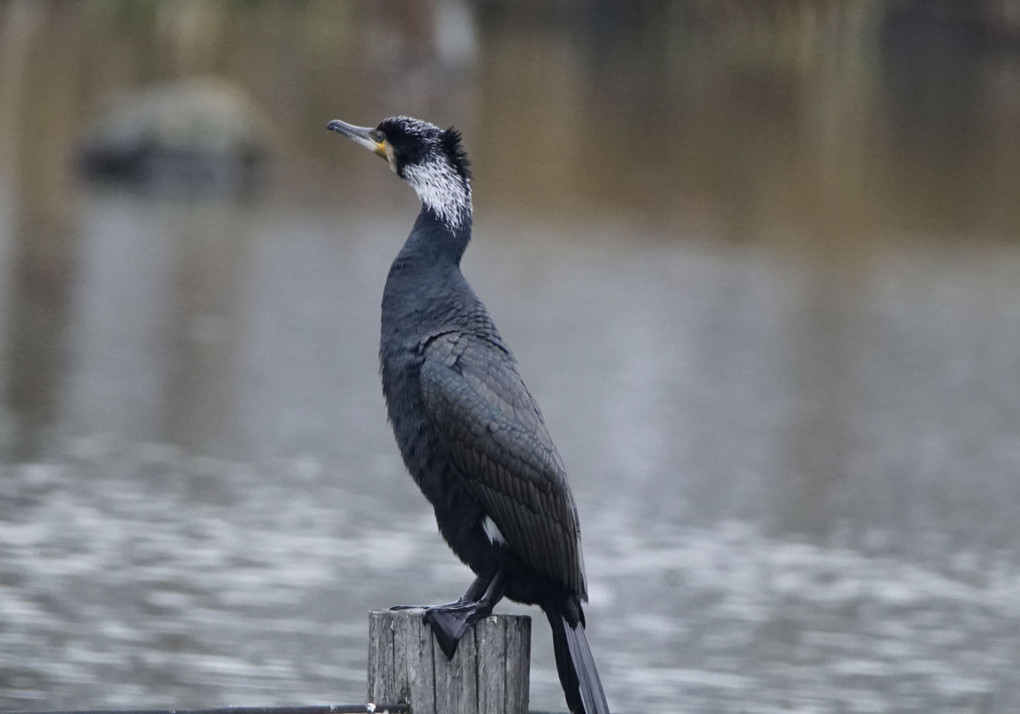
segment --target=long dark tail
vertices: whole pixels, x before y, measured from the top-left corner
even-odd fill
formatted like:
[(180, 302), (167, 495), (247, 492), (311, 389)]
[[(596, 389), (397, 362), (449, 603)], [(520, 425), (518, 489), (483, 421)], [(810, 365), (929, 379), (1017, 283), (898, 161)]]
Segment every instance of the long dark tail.
[(555, 656), (560, 682), (565, 694), (567, 703), (572, 714), (611, 714), (585, 632), (584, 617), (579, 605), (570, 604), (565, 607), (545, 609), (552, 630)]

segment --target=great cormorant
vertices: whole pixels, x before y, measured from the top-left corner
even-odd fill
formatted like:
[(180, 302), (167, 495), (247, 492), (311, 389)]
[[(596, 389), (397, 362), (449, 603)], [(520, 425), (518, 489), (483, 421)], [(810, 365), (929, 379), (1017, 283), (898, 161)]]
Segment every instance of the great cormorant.
[(406, 467), (435, 510), (439, 530), (455, 554), (478, 576), (458, 602), (427, 608), (425, 616), (446, 656), (451, 658), (463, 633), (475, 622), (487, 616), (502, 597), (542, 607), (550, 622), (559, 677), (573, 714), (608, 714), (609, 710), (586, 636), (582, 601), (588, 600), (577, 513), (562, 463), (536, 403), (518, 373), (516, 361), (484, 307), (460, 271), (460, 261), (470, 239), (472, 227), (471, 170), (458, 131), (400, 115), (383, 120), (376, 128), (357, 127), (335, 119), (328, 126), (378, 155), (415, 190), (422, 204), (417, 220), (390, 269), (383, 293), (380, 353), (382, 384), (390, 421)]

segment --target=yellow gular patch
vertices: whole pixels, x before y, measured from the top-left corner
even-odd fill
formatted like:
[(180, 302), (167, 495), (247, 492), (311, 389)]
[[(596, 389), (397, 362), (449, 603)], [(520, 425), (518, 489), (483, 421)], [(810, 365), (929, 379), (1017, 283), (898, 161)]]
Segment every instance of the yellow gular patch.
[(393, 173), (397, 171), (397, 165), (395, 153), (393, 147), (389, 142), (384, 140), (378, 144), (377, 153), (386, 159)]

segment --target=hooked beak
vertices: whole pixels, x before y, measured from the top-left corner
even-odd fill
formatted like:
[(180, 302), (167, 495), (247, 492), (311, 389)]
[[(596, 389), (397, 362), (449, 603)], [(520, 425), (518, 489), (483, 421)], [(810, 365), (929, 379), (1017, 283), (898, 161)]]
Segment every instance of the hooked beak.
[(384, 136), (378, 130), (368, 127), (360, 127), (349, 124), (340, 120), (334, 119), (327, 124), (327, 129), (341, 134), (345, 136), (379, 156), (389, 160), (388, 144)]

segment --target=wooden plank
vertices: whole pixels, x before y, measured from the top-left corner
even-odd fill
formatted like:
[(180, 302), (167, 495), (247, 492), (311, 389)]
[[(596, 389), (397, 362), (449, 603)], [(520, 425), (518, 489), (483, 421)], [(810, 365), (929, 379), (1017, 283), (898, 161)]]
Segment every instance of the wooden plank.
[[(438, 712), (447, 712), (459, 714), (479, 714), (477, 690), (477, 670), (478, 660), (474, 632), (470, 630), (461, 640), (453, 659), (448, 661), (437, 642), (433, 641), (433, 654), (435, 665), (435, 692), (436, 708)], [(492, 657), (499, 658), (501, 653), (491, 652)]]
[(448, 662), (423, 619), (424, 609), (393, 610), (370, 613), (369, 638), (369, 678), (368, 689), (370, 701), (408, 702), (416, 714), (527, 714), (530, 658), (530, 618), (523, 616), (495, 615), (482, 620), (463, 638), (453, 659)]
[[(371, 612), (369, 620), (369, 633), (370, 643), (368, 661), (368, 679), (369, 685), (368, 702), (396, 701), (407, 701), (406, 697), (402, 700), (397, 689), (398, 681), (393, 664), (394, 660), (393, 623), (391, 619), (378, 612)], [(383, 687), (393, 688), (388, 690)]]
[(508, 657), (505, 661), (505, 693), (506, 702), (505, 706), (507, 712), (528, 712), (530, 685), (530, 657), (531, 637), (530, 618), (527, 618), (527, 626), (508, 627), (506, 631), (506, 641), (504, 646), (508, 652), (524, 652), (525, 656)]
[(440, 714), (435, 699), (435, 672), (432, 637), (432, 633), (422, 618), (423, 610), (407, 611), (406, 622), (399, 619), (400, 625), (396, 628), (395, 636), (400, 643), (400, 648), (395, 653), (395, 663), (403, 668), (403, 676), (407, 682), (408, 699), (392, 699), (386, 701), (415, 701), (414, 710), (417, 714)]
[[(506, 707), (506, 660), (502, 658), (481, 658), (478, 663), (478, 709), (483, 712), (492, 711), (504, 711)], [(506, 649), (508, 620), (492, 618), (495, 624), (490, 627), (487, 621), (480, 627), (476, 628), (475, 635), (478, 652), (496, 649)]]

